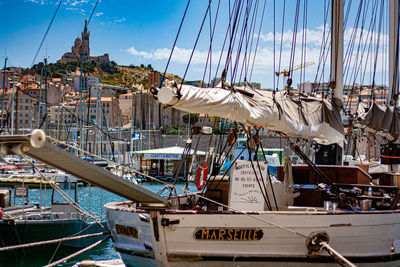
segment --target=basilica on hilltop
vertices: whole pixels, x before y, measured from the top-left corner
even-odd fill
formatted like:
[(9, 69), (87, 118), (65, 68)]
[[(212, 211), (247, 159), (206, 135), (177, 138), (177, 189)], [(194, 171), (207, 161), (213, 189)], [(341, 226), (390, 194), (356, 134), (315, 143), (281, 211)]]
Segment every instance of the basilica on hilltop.
[(81, 38), (77, 37), (75, 40), (74, 44), (71, 49), (71, 52), (68, 52), (64, 54), (60, 60), (58, 60), (59, 63), (80, 62), (82, 56), (83, 61), (93, 61), (97, 63), (110, 63), (109, 56), (107, 53), (101, 56), (90, 56), (90, 49), (89, 42), (90, 32), (88, 32), (87, 27), (87, 20), (85, 20), (85, 23), (84, 30), (81, 34)]

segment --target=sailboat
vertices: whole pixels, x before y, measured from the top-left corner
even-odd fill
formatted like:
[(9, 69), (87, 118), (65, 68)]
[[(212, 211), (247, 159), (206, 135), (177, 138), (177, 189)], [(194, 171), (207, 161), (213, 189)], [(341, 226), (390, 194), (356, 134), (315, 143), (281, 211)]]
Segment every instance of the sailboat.
[[(97, 222), (90, 221), (90, 217), (77, 211), (76, 207), (78, 199), (77, 189), (78, 183), (77, 179), (66, 175), (58, 174), (48, 185), (54, 184), (51, 194), (51, 205), (47, 207), (41, 206), (39, 204), (31, 205), (25, 203), (22, 205), (15, 205), (7, 207), (3, 207), (0, 222), (0, 240), (1, 248), (25, 244), (64, 238), (74, 236), (79, 236), (91, 234), (94, 236), (85, 239), (67, 240), (59, 244), (66, 247), (82, 248), (86, 247), (102, 239), (101, 235), (93, 235), (97, 233), (107, 233), (107, 224), (105, 221)], [(25, 187), (18, 187), (14, 193), (14, 202), (16, 197), (28, 198), (28, 189)], [(27, 250), (34, 249), (43, 249), (43, 247), (36, 247), (32, 246)], [(52, 248), (51, 243), (45, 249)], [(72, 204), (68, 199), (72, 199)], [(25, 251), (20, 247), (20, 251)]]
[[(284, 173), (278, 174), (278, 179), (272, 179), (268, 174), (268, 162), (255, 160), (236, 160), (231, 164), (230, 176), (215, 176), (211, 179), (202, 169), (198, 178), (198, 192), (186, 192), (181, 195), (173, 194), (167, 199), (101, 169), (59, 148), (56, 140), (46, 137), (42, 131), (36, 130), (31, 135), (17, 136), (0, 136), (1, 154), (25, 154), (69, 173), (79, 178), (127, 198), (129, 201), (107, 203), (106, 208), (114, 247), (127, 266), (262, 266), (271, 265), (288, 266), (333, 265), (340, 264), (350, 266), (394, 266), (400, 264), (400, 230), (399, 187), (372, 185), (369, 174), (357, 167), (349, 166), (319, 166), (310, 161), (295, 143), (291, 144), (292, 149), (307, 163), (297, 175), (291, 171), (290, 159), (286, 159)], [(343, 0), (335, 0), (332, 7), (332, 34), (332, 79), (335, 85), (333, 101), (306, 96), (292, 91), (272, 91), (254, 90), (248, 86), (223, 88), (224, 80), (221, 87), (203, 88), (166, 81), (161, 88), (155, 88), (153, 92), (161, 104), (193, 113), (204, 113), (229, 119), (250, 127), (260, 125), (289, 137), (312, 139), (323, 145), (337, 144), (342, 146), (345, 138), (339, 110), (343, 86), (342, 82)], [(254, 151), (261, 141), (258, 135), (249, 135), (247, 142), (248, 151)], [(398, 19), (398, 1), (391, 1), (391, 11)], [(235, 143), (235, 132), (228, 139), (231, 144)]]
[[(272, 180), (266, 173), (267, 163), (254, 160), (233, 162), (230, 177), (217, 177), (203, 180), (208, 190), (197, 193), (188, 193), (169, 199), (168, 208), (156, 208), (137, 202), (105, 204), (114, 242), (114, 247), (120, 254), (125, 264), (129, 266), (185, 266), (189, 264), (197, 266), (263, 266), (275, 264), (282, 266), (332, 265), (338, 263), (348, 266), (360, 265), (381, 266), (392, 266), (400, 264), (400, 210), (396, 208), (399, 200), (399, 189), (394, 186), (372, 185), (370, 175), (357, 167), (341, 166), (317, 166), (307, 159), (296, 144), (292, 144), (292, 149), (302, 157), (309, 166), (302, 166), (303, 173), (292, 174), (290, 164), (287, 164), (283, 181)], [(210, 116), (217, 116), (241, 123), (246, 127), (261, 126), (289, 137), (311, 139), (323, 145), (338, 144), (342, 147), (345, 138), (339, 109), (343, 92), (343, 0), (332, 1), (332, 53), (331, 57), (333, 100), (324, 100), (287, 91), (254, 90), (249, 86), (236, 87), (230, 85), (211, 88), (201, 88), (166, 80), (160, 88), (154, 88), (153, 93), (162, 105), (193, 113), (204, 113)], [(249, 135), (247, 143), (249, 150), (254, 150), (260, 143), (258, 135)], [(399, 11), (396, 1), (391, 1), (391, 12)], [(300, 185), (314, 183), (318, 184), (311, 188), (305, 188)], [(293, 183), (293, 178), (300, 186), (296, 188)]]

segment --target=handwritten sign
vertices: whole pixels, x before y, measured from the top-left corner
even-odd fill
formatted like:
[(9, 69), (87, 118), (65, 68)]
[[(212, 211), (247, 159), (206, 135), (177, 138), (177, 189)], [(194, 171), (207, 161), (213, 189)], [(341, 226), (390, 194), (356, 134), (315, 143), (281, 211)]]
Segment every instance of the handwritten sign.
[(201, 228), (196, 230), (195, 235), (196, 239), (207, 240), (215, 240), (238, 241), (251, 241), (260, 240), (263, 236), (263, 232), (261, 229), (249, 228), (239, 228), (241, 229), (235, 228)]
[(261, 191), (260, 186), (266, 185), (267, 177), (267, 172), (268, 166), (267, 162), (258, 162), (242, 161), (237, 161), (232, 165), (230, 186), (229, 205), (232, 210), (251, 211), (260, 211), (264, 210), (264, 199)]

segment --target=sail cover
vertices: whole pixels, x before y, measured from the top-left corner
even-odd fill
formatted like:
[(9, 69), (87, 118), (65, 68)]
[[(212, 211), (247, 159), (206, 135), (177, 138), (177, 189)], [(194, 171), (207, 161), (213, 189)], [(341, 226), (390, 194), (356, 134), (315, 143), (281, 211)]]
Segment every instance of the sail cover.
[[(158, 94), (158, 99), (162, 103), (187, 112), (208, 114), (210, 116), (216, 116), (225, 118), (246, 124), (248, 126), (263, 126), (270, 130), (284, 133), (290, 137), (312, 139), (322, 144), (328, 144), (337, 143), (342, 146), (344, 139), (344, 132), (343, 127), (339, 113), (329, 101), (319, 99), (292, 92), (282, 91), (256, 90), (246, 87), (235, 88), (234, 90), (228, 90), (220, 88), (201, 88), (189, 85), (182, 85), (178, 93), (175, 88), (169, 87), (162, 87)], [(170, 97), (164, 97), (166, 90), (175, 91), (179, 97), (174, 100)]]
[(376, 133), (376, 134), (385, 138), (390, 141), (393, 141), (399, 138), (400, 132), (399, 109), (395, 107), (377, 103), (373, 101), (370, 106), (366, 103), (360, 103), (357, 110), (357, 121), (355, 125), (356, 126), (369, 132)]

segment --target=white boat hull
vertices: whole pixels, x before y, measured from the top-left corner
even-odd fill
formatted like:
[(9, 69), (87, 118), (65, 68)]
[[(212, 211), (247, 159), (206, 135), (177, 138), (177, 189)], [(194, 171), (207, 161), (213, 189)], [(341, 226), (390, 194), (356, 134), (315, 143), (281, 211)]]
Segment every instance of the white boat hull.
[[(133, 266), (135, 261), (146, 260), (146, 265), (171, 266), (184, 266), (189, 263), (193, 266), (222, 266), (226, 264), (230, 266), (235, 263), (239, 266), (264, 266), (268, 263), (272, 265), (285, 266), (299, 266), (335, 264), (331, 257), (324, 251), (315, 254), (311, 257), (307, 248), (305, 236), (309, 236), (312, 232), (326, 232), (330, 238), (329, 244), (342, 255), (361, 266), (365, 264), (373, 266), (393, 266), (396, 260), (400, 259), (400, 212), (367, 212), (353, 213), (345, 211), (330, 212), (322, 211), (305, 211), (254, 212), (250, 215), (221, 212), (210, 213), (189, 211), (171, 211), (153, 212), (154, 219), (150, 218), (151, 214), (138, 211), (125, 205), (117, 205), (110, 203), (106, 205), (108, 218), (114, 242), (114, 246), (120, 254), (126, 265)], [(211, 229), (262, 229), (263, 235), (260, 240), (244, 240), (237, 235), (236, 241), (233, 235), (231, 240), (208, 240), (196, 239), (195, 232), (202, 228)], [(134, 227), (139, 232), (136, 238), (116, 230), (117, 225), (124, 225)], [(143, 216), (149, 218), (147, 222), (143, 220)], [(280, 228), (269, 223), (271, 223), (288, 229)], [(296, 231), (298, 234), (286, 230)]]

